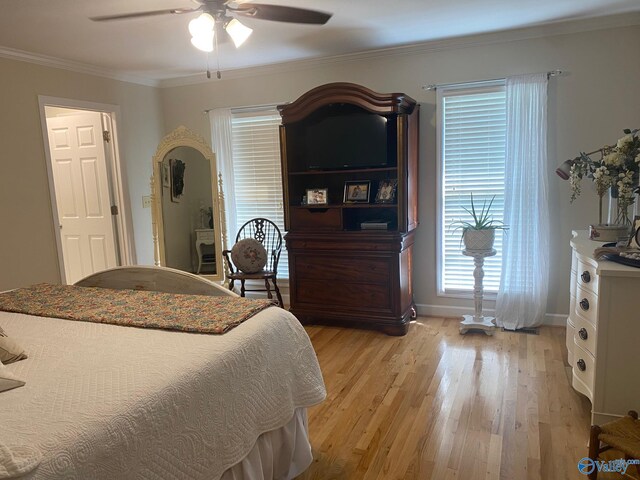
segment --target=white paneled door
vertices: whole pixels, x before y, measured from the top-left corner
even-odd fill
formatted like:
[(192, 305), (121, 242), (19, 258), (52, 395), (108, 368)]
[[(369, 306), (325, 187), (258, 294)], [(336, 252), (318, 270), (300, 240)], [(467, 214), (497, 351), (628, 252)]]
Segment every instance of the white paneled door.
[(117, 266), (117, 259), (114, 226), (111, 213), (109, 181), (104, 148), (100, 112), (87, 112), (74, 115), (47, 118), (47, 125), (58, 218), (66, 283), (71, 284), (84, 277), (98, 271)]

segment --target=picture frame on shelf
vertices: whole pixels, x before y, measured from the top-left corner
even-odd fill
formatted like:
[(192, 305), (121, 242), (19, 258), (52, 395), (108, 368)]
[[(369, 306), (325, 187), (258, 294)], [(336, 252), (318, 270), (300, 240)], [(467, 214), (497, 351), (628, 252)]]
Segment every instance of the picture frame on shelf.
[(314, 189), (306, 189), (306, 205), (328, 205), (328, 188), (316, 188)]
[(632, 227), (632, 233), (629, 244), (629, 248), (640, 249), (640, 216), (635, 216)]
[(369, 203), (371, 182), (367, 180), (366, 181), (358, 180), (353, 181), (345, 181), (344, 194), (344, 203)]
[(375, 200), (375, 203), (382, 204), (392, 204), (396, 203), (396, 198), (398, 183), (398, 179), (383, 179), (385, 180), (380, 180)]

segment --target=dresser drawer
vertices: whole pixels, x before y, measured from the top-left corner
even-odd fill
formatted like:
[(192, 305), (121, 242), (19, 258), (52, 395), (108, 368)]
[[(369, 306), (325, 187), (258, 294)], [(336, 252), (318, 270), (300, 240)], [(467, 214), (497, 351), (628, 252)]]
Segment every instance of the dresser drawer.
[(595, 326), (578, 315), (575, 320), (574, 332), (575, 344), (576, 344), (596, 357), (596, 338), (597, 332)]
[(198, 241), (202, 243), (211, 244), (215, 243), (214, 242), (214, 231), (212, 230), (208, 230), (204, 231), (196, 231), (196, 236)]
[(575, 313), (595, 325), (597, 324), (598, 297), (591, 291), (578, 286), (576, 293)]
[(573, 354), (573, 374), (587, 387), (590, 399), (593, 395), (594, 378), (595, 364), (595, 360), (593, 356), (579, 345), (575, 343)]
[(577, 277), (577, 282), (578, 286), (590, 291), (596, 294), (598, 293), (598, 282), (599, 278), (596, 272), (596, 267), (588, 263), (578, 260), (578, 265), (576, 273)]

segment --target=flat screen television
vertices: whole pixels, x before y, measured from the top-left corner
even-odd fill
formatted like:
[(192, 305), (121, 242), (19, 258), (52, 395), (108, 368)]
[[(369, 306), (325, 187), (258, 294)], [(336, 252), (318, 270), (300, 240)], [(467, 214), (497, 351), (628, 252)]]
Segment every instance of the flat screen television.
[(306, 127), (304, 145), (306, 164), (307, 169), (314, 170), (318, 169), (325, 170), (369, 168), (388, 166), (387, 118), (382, 116), (361, 111), (321, 117)]

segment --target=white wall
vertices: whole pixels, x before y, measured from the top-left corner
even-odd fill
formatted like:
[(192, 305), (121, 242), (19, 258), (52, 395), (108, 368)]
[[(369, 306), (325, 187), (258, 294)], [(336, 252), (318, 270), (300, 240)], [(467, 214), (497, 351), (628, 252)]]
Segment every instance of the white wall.
[(2, 110), (0, 114), (0, 230), (0, 290), (19, 287), (38, 282), (59, 282), (60, 278), (52, 217), (45, 155), (38, 102), (38, 95), (59, 97), (98, 103), (120, 105), (121, 111), (118, 126), (122, 158), (128, 175), (128, 186), (132, 201), (132, 211), (138, 263), (153, 264), (153, 255), (150, 210), (142, 208), (142, 196), (150, 193), (151, 159), (163, 131), (158, 90), (154, 88), (22, 62), (0, 58), (0, 90), (2, 94)]
[(621, 134), (623, 128), (640, 128), (640, 65), (637, 48), (640, 43), (640, 26), (636, 25), (518, 40), (499, 41), (494, 33), (490, 41), (476, 45), (408, 52), (401, 55), (380, 55), (357, 61), (326, 63), (316, 67), (290, 68), (245, 78), (225, 78), (194, 85), (163, 88), (161, 95), (166, 132), (181, 124), (210, 139), (208, 119), (203, 113), (204, 108), (256, 105), (292, 101), (311, 88), (329, 82), (342, 81), (358, 83), (380, 92), (404, 92), (421, 103), (420, 150), (420, 221), (414, 253), (414, 283), (415, 299), (423, 312), (456, 312), (455, 307), (472, 308), (471, 301), (436, 296), (435, 222), (436, 218), (435, 93), (421, 88), (424, 84), (472, 81), (560, 69), (567, 71), (567, 76), (551, 79), (549, 85), (549, 167), (550, 203), (552, 227), (551, 272), (548, 313), (567, 313), (570, 259), (568, 243), (572, 229), (583, 229), (598, 218), (596, 196), (586, 192), (575, 204), (570, 205), (568, 185), (553, 173), (557, 165), (581, 151), (589, 151), (614, 142)]

